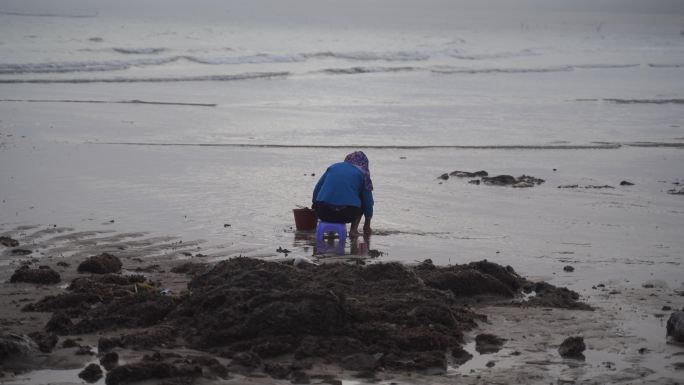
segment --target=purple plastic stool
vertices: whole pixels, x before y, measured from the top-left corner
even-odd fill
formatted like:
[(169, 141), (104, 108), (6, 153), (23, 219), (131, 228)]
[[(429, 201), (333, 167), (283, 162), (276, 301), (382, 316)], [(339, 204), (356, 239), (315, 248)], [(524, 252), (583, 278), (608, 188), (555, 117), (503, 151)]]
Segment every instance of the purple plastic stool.
[(319, 221), (316, 231), (316, 238), (317, 242), (322, 242), (324, 238), (325, 232), (333, 232), (338, 234), (340, 244), (345, 244), (347, 236), (346, 224), (342, 223), (332, 223), (321, 221)]

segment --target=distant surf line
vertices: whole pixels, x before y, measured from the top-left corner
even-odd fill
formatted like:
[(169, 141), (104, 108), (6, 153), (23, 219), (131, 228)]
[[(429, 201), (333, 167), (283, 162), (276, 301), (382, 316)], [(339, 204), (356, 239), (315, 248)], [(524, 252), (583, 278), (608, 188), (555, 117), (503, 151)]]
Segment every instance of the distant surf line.
[(567, 150), (590, 149), (617, 149), (623, 146), (619, 143), (601, 143), (585, 145), (372, 145), (344, 144), (336, 145), (314, 144), (310, 145), (304, 144), (271, 144), (265, 143), (261, 144), (241, 143), (163, 143), (141, 142), (99, 142), (89, 141), (84, 144), (109, 145), (144, 146), (176, 147), (223, 147), (246, 148), (285, 148), (308, 149), (346, 149), (351, 148), (374, 149), (401, 149), (410, 150), (433, 149), (483, 149), (506, 150)]
[(94, 78), (50, 79), (0, 79), (0, 84), (73, 84), (96, 83), (152, 83), (175, 82), (223, 81), (233, 81), (259, 79), (264, 79), (283, 78), (289, 76), (291, 72), (258, 72), (254, 73), (247, 73), (231, 75), (215, 75), (199, 76), (177, 77), (128, 78), (121, 77), (113, 78)]
[(684, 99), (679, 99), (675, 98), (671, 99), (631, 99), (609, 98), (598, 99), (596, 98), (589, 98), (587, 99), (575, 99), (575, 101), (582, 102), (595, 102), (600, 101), (611, 102), (617, 104), (684, 104)]
[(216, 107), (218, 104), (210, 103), (200, 103), (178, 102), (147, 101), (134, 99), (132, 100), (116, 100), (112, 101), (102, 100), (73, 100), (65, 99), (67, 100), (53, 99), (0, 99), (0, 102), (15, 102), (38, 103), (75, 103), (98, 104), (138, 104), (161, 105), (186, 106), (211, 107)]
[(62, 14), (40, 13), (30, 13), (20, 12), (0, 11), (0, 15), (14, 16), (31, 17), (46, 17), (69, 18), (93, 18), (98, 16), (98, 13), (90, 14)]

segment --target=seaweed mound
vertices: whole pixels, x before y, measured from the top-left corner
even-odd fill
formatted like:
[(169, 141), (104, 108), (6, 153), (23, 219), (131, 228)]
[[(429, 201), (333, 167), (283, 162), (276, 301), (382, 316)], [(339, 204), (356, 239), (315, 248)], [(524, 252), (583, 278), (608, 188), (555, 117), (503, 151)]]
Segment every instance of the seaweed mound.
[(276, 378), (288, 378), (298, 381), (305, 377), (306, 363), (315, 360), (337, 364), (346, 369), (368, 372), (380, 369), (444, 372), (449, 358), (452, 363), (467, 360), (469, 355), (461, 347), (464, 332), (476, 327), (476, 321), (486, 318), (465, 305), (470, 302), (493, 301), (508, 305), (527, 290), (534, 290), (541, 299), (528, 305), (582, 308), (576, 293), (544, 283), (534, 284), (517, 275), (513, 269), (485, 261), (446, 267), (435, 266), (429, 260), (412, 267), (397, 263), (379, 263), (368, 265), (332, 264), (296, 266), (250, 258), (235, 258), (217, 263), (211, 270), (198, 269), (188, 284), (188, 291), (178, 296), (165, 294), (148, 283), (143, 276), (96, 275), (74, 279), (65, 293), (48, 297), (23, 309), (29, 311), (57, 311), (46, 326), (46, 331), (58, 334), (75, 334), (126, 328), (145, 328), (131, 333), (101, 338), (98, 344), (101, 353), (117, 348), (146, 349), (185, 346), (231, 360), (227, 368), (211, 360), (200, 359), (183, 370), (171, 370), (183, 357), (156, 356), (144, 362), (123, 364), (108, 373), (106, 383), (114, 384), (145, 378), (193, 377), (206, 372), (222, 378), (225, 370), (249, 372), (260, 371)]
[(55, 284), (60, 282), (61, 280), (60, 274), (54, 270), (46, 266), (42, 266), (37, 269), (32, 269), (25, 265), (15, 271), (10, 280), (11, 283), (22, 282), (40, 284)]
[[(398, 263), (376, 264), (364, 267), (338, 264), (298, 268), (288, 265), (245, 258), (237, 258), (217, 264), (214, 269), (193, 279), (189, 284), (191, 293), (169, 317), (177, 323), (192, 347), (217, 353), (230, 357), (243, 352), (254, 352), (263, 359), (293, 352), (296, 358), (323, 357), (341, 361), (351, 354), (364, 353), (382, 356), (378, 365), (391, 368), (424, 368), (425, 364), (445, 368), (444, 351), (462, 342), (462, 332), (476, 327), (475, 320), (481, 316), (459, 305), (453, 293), (427, 286), (414, 270)], [(440, 351), (441, 360), (428, 359)]]
[(103, 254), (89, 257), (78, 266), (78, 272), (83, 273), (105, 274), (110, 273), (121, 273), (122, 263), (118, 257), (107, 253), (101, 253)]

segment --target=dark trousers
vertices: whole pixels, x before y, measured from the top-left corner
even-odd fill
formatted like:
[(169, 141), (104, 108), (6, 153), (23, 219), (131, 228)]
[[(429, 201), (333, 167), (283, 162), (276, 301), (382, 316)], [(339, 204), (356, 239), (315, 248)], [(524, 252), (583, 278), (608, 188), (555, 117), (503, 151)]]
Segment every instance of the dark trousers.
[(361, 208), (352, 206), (334, 206), (319, 202), (314, 203), (314, 209), (318, 218), (324, 222), (335, 223), (351, 223), (362, 214)]

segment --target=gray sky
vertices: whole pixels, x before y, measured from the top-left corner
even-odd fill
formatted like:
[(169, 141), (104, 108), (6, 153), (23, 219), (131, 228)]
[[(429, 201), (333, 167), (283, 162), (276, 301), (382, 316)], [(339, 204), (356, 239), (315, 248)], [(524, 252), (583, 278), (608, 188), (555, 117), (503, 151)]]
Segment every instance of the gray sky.
[(327, 10), (333, 12), (340, 11), (361, 10), (366, 6), (412, 10), (430, 8), (446, 10), (462, 9), (472, 9), (498, 11), (509, 9), (521, 11), (551, 10), (558, 11), (606, 11), (615, 12), (684, 14), (684, 0), (247, 0), (102, 0), (0, 0), (0, 11), (11, 12), (72, 14), (113, 13), (157, 13), (161, 14), (183, 12), (211, 14), (217, 10), (231, 10), (253, 14), (260, 12), (277, 12), (282, 14), (295, 13), (319, 13)]

